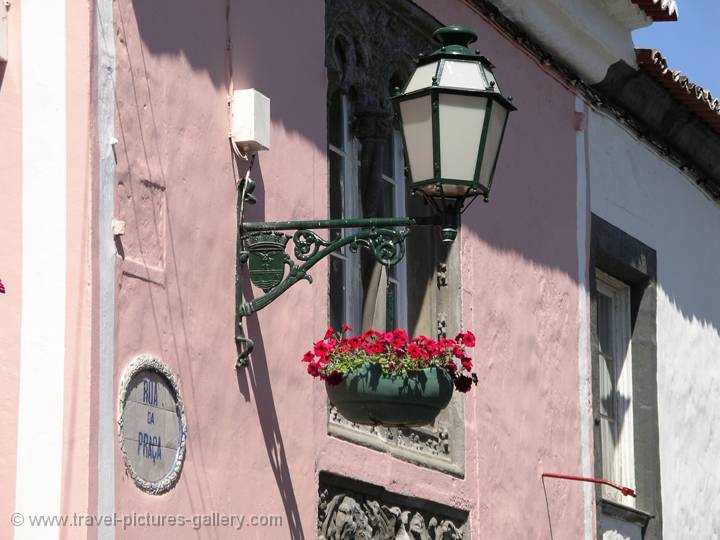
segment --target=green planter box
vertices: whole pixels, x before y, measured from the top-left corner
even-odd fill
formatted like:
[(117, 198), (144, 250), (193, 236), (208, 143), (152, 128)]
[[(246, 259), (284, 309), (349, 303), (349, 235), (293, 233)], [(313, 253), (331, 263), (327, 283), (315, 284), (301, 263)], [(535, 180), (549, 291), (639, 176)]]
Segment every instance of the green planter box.
[(326, 385), (329, 400), (345, 418), (359, 424), (377, 424), (400, 427), (418, 426), (432, 423), (439, 413), (449, 404), (453, 391), (453, 382), (447, 371), (439, 368), (430, 368), (409, 372), (404, 375), (389, 375), (382, 373), (380, 365), (372, 363), (365, 363), (358, 369), (348, 374), (338, 386)]

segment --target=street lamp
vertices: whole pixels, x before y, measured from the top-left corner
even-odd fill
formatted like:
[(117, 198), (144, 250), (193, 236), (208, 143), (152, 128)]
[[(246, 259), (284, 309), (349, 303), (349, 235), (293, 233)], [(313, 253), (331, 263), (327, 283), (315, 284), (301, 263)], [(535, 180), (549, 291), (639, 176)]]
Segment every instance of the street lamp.
[[(456, 238), (460, 214), (477, 196), (488, 198), (508, 116), (516, 108), (501, 93), (492, 71), (493, 67), (487, 59), (467, 46), (478, 38), (472, 30), (457, 25), (438, 29), (433, 36), (442, 46), (430, 55), (419, 59), (415, 70), (404, 87), (393, 99), (402, 128), (409, 186), (413, 193), (421, 193), (436, 211), (433, 216), (264, 222), (246, 223), (243, 219), (243, 204), (256, 202), (250, 193), (253, 186), (248, 173), (238, 186), (238, 242), (236, 264), (236, 340), (240, 348), (237, 365), (245, 366), (254, 342), (243, 333), (242, 319), (268, 305), (299, 280), (313, 281), (308, 271), (320, 260), (347, 245), (353, 251), (364, 247), (383, 265), (392, 266), (403, 258), (408, 227), (431, 226), (440, 228), (443, 242), (450, 243)], [(243, 264), (248, 264), (250, 281), (265, 293), (249, 301), (243, 301), (241, 276)], [(312, 231), (319, 229), (340, 229), (339, 234), (328, 241)], [(286, 246), (292, 237), (295, 260), (285, 253)], [(254, 141), (239, 139), (244, 150), (252, 150)], [(257, 149), (267, 148), (268, 144), (258, 144)], [(292, 236), (279, 231), (294, 231)]]
[(515, 109), (510, 99), (503, 96), (492, 72), (493, 65), (476, 50), (469, 49), (468, 45), (477, 40), (477, 35), (470, 29), (458, 25), (438, 29), (433, 35), (442, 47), (429, 55), (419, 59), (417, 67), (405, 86), (393, 99), (401, 120), (409, 182), (411, 188), (422, 193), (432, 201), (452, 198), (461, 208), (466, 199), (482, 195), (487, 201), (509, 113)]

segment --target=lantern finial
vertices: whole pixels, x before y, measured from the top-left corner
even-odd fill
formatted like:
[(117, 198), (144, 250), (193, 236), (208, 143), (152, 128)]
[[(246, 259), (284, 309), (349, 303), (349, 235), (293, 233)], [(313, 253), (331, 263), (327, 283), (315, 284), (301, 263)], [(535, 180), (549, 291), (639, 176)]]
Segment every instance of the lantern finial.
[(473, 53), (468, 48), (469, 44), (475, 42), (479, 36), (471, 29), (463, 26), (452, 25), (440, 28), (433, 33), (433, 39), (445, 47), (457, 47), (469, 50), (463, 52), (464, 54)]

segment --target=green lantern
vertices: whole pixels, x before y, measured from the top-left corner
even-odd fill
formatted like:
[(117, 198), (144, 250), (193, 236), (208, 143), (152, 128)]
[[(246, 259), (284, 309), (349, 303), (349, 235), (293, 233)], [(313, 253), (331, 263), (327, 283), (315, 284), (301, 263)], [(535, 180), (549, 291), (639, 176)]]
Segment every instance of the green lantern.
[(509, 113), (515, 109), (510, 100), (502, 95), (488, 59), (467, 47), (478, 38), (472, 30), (458, 25), (438, 29), (432, 36), (442, 45), (440, 49), (425, 57), (419, 59), (417, 67), (403, 90), (393, 98), (402, 126), (410, 187), (431, 199), (454, 199), (456, 205), (462, 206), (465, 199), (479, 196), (488, 197)]

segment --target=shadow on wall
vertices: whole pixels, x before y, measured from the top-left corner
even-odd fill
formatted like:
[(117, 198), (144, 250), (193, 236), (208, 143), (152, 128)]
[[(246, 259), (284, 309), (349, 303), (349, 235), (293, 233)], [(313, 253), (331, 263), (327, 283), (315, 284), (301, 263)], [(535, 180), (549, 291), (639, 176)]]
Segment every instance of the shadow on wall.
[[(255, 346), (249, 367), (238, 369), (236, 373), (239, 391), (249, 401), (250, 389), (255, 400), (258, 417), (269, 461), (284, 508), (291, 540), (304, 540), (305, 536), (302, 527), (298, 505), (288, 464), (282, 433), (280, 427), (266, 359), (264, 343), (261, 330), (256, 315), (245, 319), (247, 326), (246, 331), (254, 338)], [(251, 291), (249, 279), (244, 275), (244, 290)], [(253, 299), (249, 296), (248, 301)]]
[[(274, 129), (280, 124), (285, 131), (294, 131), (313, 142), (320, 151), (325, 152), (325, 119), (316, 115), (313, 107), (303, 107), (296, 90), (321, 87), (324, 99), (326, 73), (322, 57), (297, 57), (292, 53), (299, 48), (324, 51), (324, 2), (288, 2), (284, 0), (264, 0), (260, 2), (240, 2), (229, 0), (207, 0), (200, 2), (189, 0), (132, 0), (139, 33), (147, 52), (153, 55), (182, 56), (194, 70), (206, 72), (215, 87), (229, 87), (231, 76), (235, 89), (254, 88), (271, 98)], [(281, 12), (288, 23), (283, 26), (279, 25), (278, 16)]]
[(132, 0), (133, 9), (136, 18), (138, 30), (147, 52), (152, 55), (160, 55), (183, 56), (195, 71), (206, 71), (216, 88), (227, 84), (222, 61), (226, 47), (225, 38), (227, 0), (205, 0), (201, 2), (189, 0), (154, 0), (150, 2), (142, 0)]
[[(246, 334), (254, 338), (254, 348), (248, 367), (237, 369), (236, 373), (238, 388), (246, 402), (251, 402), (251, 393), (254, 398), (268, 458), (284, 508), (291, 540), (304, 540), (305, 536), (302, 528), (299, 510), (290, 472), (282, 434), (279, 423), (266, 356), (264, 343), (257, 317), (254, 315), (243, 319)], [(256, 182), (257, 187), (253, 194), (260, 200), (264, 200), (263, 177), (259, 159), (255, 160), (250, 175)], [(261, 205), (247, 205), (246, 220), (265, 221), (265, 215)], [(252, 289), (248, 274), (243, 272), (243, 292), (247, 294), (244, 301), (253, 301)], [(243, 177), (247, 170), (241, 166), (238, 171), (239, 177)]]

